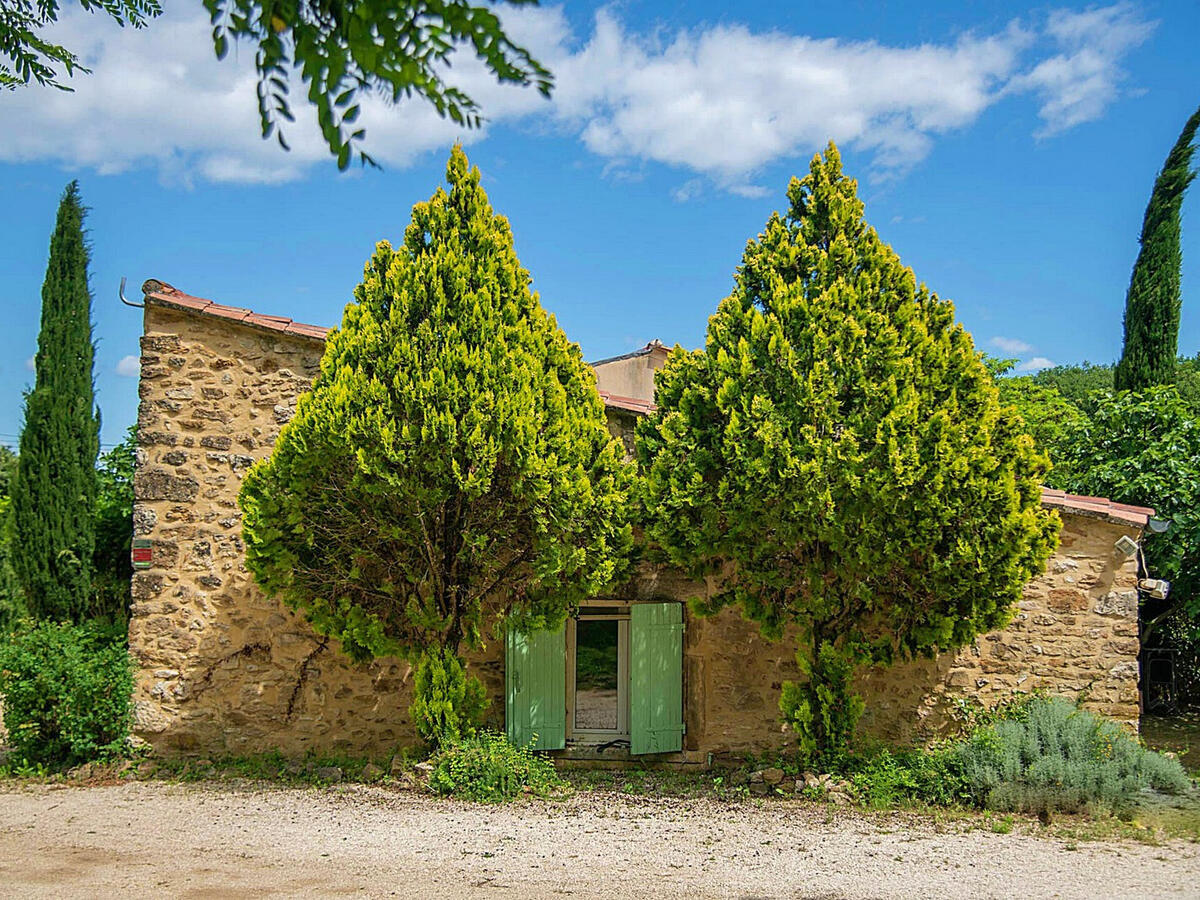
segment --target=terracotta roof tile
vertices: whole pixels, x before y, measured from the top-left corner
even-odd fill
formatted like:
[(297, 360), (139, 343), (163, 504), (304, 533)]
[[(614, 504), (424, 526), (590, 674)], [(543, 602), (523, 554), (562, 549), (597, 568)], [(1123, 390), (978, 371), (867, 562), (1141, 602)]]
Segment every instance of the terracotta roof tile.
[(1145, 527), (1155, 512), (1153, 508), (1115, 502), (1106, 498), (1071, 494), (1056, 489), (1042, 488), (1042, 504), (1048, 507), (1107, 520), (1116, 523)]
[(599, 390), (599, 394), (607, 407), (619, 409), (640, 414), (649, 414), (654, 412), (656, 408), (651, 401), (615, 395), (607, 391)]
[(288, 333), (308, 337), (313, 337), (324, 341), (328, 335), (329, 329), (320, 326), (291, 322), (284, 330)]
[(273, 321), (285, 324), (294, 324), (292, 319), (286, 317), (258, 313), (253, 314), (256, 318), (266, 321)]
[(318, 326), (295, 322), (287, 317), (257, 313), (245, 308), (228, 306), (187, 294), (166, 283), (151, 278), (143, 284), (143, 291), (146, 301), (170, 307), (197, 312), (234, 321), (251, 327), (290, 334), (323, 341), (327, 336), (329, 329)]
[(251, 310), (243, 308), (229, 307), (214, 303), (209, 303), (211, 304), (202, 311), (210, 315), (227, 318), (237, 321), (243, 321), (251, 316)]
[[(227, 306), (187, 294), (163, 282), (151, 278), (142, 285), (146, 301), (234, 321), (244, 325), (321, 341), (325, 341), (330, 329), (320, 326), (296, 322), (286, 317), (256, 313), (249, 309)], [(1054, 489), (1042, 488), (1042, 504), (1048, 507), (1142, 528), (1155, 513), (1151, 508), (1113, 502), (1107, 498), (1068, 494)], [(656, 408), (652, 401), (615, 395), (605, 391), (599, 391), (606, 407), (644, 415), (652, 414)], [(653, 343), (632, 355), (642, 354), (656, 348)]]

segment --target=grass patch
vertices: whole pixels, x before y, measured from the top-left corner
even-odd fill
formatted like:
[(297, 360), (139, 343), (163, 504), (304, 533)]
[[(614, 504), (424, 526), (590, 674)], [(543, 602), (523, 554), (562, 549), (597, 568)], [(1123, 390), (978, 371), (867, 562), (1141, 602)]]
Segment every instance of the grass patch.
[(749, 796), (747, 781), (748, 772), (744, 769), (701, 770), (663, 767), (653, 769), (639, 768), (568, 768), (562, 774), (576, 790), (609, 792), (633, 796), (648, 796), (682, 798), (740, 799)]
[[(342, 755), (312, 754), (300, 759), (289, 758), (278, 752), (268, 752), (263, 754), (221, 756), (208, 759), (189, 759), (181, 758), (154, 760), (154, 777), (187, 782), (214, 780), (237, 779), (291, 783), (374, 782), (391, 776), (392, 759), (405, 756), (371, 758)], [(411, 763), (406, 766), (402, 763), (401, 768), (411, 768)]]
[(1146, 809), (1127, 819), (1111, 816), (1096, 817), (1080, 816), (1058, 819), (1040, 830), (1046, 836), (1066, 841), (1081, 842), (1131, 841), (1151, 845), (1158, 845), (1171, 840), (1182, 840), (1192, 843), (1200, 843), (1200, 803), (1184, 807)]

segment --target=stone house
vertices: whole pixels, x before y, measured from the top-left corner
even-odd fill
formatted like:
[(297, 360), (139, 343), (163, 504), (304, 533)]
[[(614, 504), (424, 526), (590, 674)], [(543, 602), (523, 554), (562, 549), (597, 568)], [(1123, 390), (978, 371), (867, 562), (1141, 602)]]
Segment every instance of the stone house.
[[(145, 284), (134, 516), (134, 576), (129, 645), (138, 665), (134, 729), (159, 752), (194, 754), (329, 751), (380, 755), (416, 740), (408, 719), (410, 669), (402, 659), (353, 664), (294, 612), (259, 592), (244, 565), (237, 492), (247, 468), (266, 455), (317, 371), (327, 329), (213, 303), (152, 280)], [(649, 752), (666, 761), (706, 764), (716, 756), (762, 751), (782, 742), (777, 706), (781, 682), (798, 675), (788, 642), (768, 643), (732, 609), (710, 619), (692, 617), (683, 601), (707, 589), (669, 568), (644, 567), (613, 595), (595, 599), (560, 631), (492, 643), (469, 660), (492, 697), (491, 723), (520, 739), (537, 732), (540, 745), (570, 757), (618, 759)], [(1063, 517), (1061, 545), (1042, 576), (1029, 584), (1011, 625), (952, 655), (862, 673), (858, 686), (868, 704), (862, 727), (879, 738), (902, 743), (928, 740), (946, 726), (956, 696), (991, 702), (1036, 688), (1083, 699), (1087, 706), (1136, 727), (1139, 711), (1136, 543), (1152, 510), (1046, 490), (1042, 501)], [(636, 418), (652, 410), (653, 373), (665, 360), (666, 349), (657, 344), (594, 365), (613, 431), (628, 442)]]

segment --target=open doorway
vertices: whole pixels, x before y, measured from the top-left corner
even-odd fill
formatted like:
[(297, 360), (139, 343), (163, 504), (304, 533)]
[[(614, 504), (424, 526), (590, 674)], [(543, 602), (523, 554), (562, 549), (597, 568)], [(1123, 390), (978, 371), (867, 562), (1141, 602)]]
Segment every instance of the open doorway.
[(629, 741), (629, 613), (626, 607), (583, 607), (576, 618), (568, 622), (567, 645), (567, 738), (580, 743), (607, 743)]

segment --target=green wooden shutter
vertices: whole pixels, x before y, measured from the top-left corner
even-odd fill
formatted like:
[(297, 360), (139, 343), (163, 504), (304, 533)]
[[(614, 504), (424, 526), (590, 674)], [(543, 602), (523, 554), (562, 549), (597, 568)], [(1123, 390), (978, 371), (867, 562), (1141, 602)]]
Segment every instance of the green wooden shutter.
[(631, 605), (630, 626), (630, 711), (631, 753), (639, 754), (681, 751), (684, 730), (682, 684), (683, 631), (682, 606), (678, 603), (645, 603)]
[(541, 631), (528, 635), (509, 629), (506, 642), (506, 725), (509, 739), (518, 746), (526, 746), (536, 737), (535, 749), (547, 750), (562, 749), (565, 745), (565, 726), (566, 708), (565, 625), (554, 631)]

